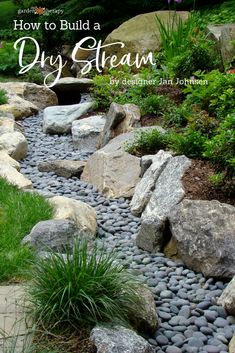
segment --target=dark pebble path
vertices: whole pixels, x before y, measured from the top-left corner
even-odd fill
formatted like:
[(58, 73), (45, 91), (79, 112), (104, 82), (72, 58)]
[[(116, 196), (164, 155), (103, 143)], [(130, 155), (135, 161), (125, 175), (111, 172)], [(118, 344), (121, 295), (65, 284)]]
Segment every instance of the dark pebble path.
[(226, 311), (220, 306), (216, 305), (216, 298), (220, 296), (226, 284), (221, 281), (216, 281), (212, 279), (205, 279), (202, 274), (197, 274), (185, 267), (181, 261), (173, 261), (169, 259), (162, 253), (152, 255), (136, 247), (135, 240), (140, 224), (140, 219), (131, 214), (129, 206), (129, 200), (123, 198), (115, 199), (108, 199), (98, 192), (94, 186), (85, 183), (77, 178), (66, 179), (57, 176), (53, 173), (42, 173), (38, 171), (37, 164), (41, 161), (47, 161), (57, 159), (87, 159), (87, 155), (82, 155), (73, 148), (71, 136), (50, 136), (42, 133), (42, 114), (25, 119), (23, 124), (29, 145), (29, 152), (27, 157), (21, 164), (21, 172), (32, 181), (34, 188), (42, 191), (73, 198), (88, 203), (97, 210), (99, 236), (107, 248), (116, 250), (119, 258), (125, 266), (136, 271), (152, 290), (155, 296), (157, 310), (160, 321), (160, 325), (154, 337), (148, 339), (155, 348), (157, 353), (228, 353), (228, 344), (235, 331), (235, 318), (227, 315)]

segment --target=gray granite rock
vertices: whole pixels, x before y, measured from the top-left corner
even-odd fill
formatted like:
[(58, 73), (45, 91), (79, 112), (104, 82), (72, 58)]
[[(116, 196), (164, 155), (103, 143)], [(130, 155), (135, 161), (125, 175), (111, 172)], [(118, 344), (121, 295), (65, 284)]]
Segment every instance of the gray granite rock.
[(75, 120), (72, 124), (72, 138), (74, 146), (80, 151), (78, 152), (86, 152), (93, 153), (97, 149), (97, 145), (98, 141), (100, 135), (103, 130), (105, 123), (105, 117), (101, 115), (97, 115), (93, 116), (90, 116), (90, 117), (79, 120)]
[(71, 133), (72, 121), (79, 119), (82, 115), (87, 113), (94, 105), (94, 102), (89, 102), (85, 103), (81, 103), (72, 105), (59, 106), (55, 106), (49, 107), (44, 110), (43, 129), (44, 133), (55, 134), (62, 134)]
[(154, 158), (154, 161), (143, 176), (137, 185), (131, 202), (131, 211), (134, 215), (138, 215), (142, 213), (149, 201), (151, 197), (156, 183), (159, 177), (163, 171), (170, 158), (172, 158), (171, 153), (160, 150)]
[(169, 217), (170, 225), (173, 237), (178, 254), (188, 267), (204, 274), (205, 276), (209, 276), (223, 278), (231, 278), (235, 273), (235, 207), (215, 201), (189, 200), (185, 199), (171, 211)]
[(227, 311), (229, 314), (234, 315), (235, 315), (235, 278), (234, 276), (231, 282), (230, 282), (219, 298), (217, 302), (218, 304), (223, 306)]
[(129, 329), (125, 328), (121, 326), (98, 326), (93, 328), (90, 335), (90, 339), (97, 349), (97, 353), (154, 353), (154, 350), (151, 345), (140, 336), (133, 331)]

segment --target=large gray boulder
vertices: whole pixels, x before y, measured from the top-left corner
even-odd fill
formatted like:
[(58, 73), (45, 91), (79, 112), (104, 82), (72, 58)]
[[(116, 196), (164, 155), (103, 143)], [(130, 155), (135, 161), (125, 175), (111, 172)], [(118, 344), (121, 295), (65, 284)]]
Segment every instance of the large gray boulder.
[(223, 65), (225, 67), (230, 64), (233, 59), (234, 59), (235, 53), (235, 47), (233, 41), (234, 43), (235, 37), (235, 24), (225, 24), (221, 25), (209, 25), (206, 29), (210, 39), (214, 40), (216, 42), (217, 46), (218, 54), (221, 56)]
[(36, 224), (28, 235), (23, 239), (22, 243), (34, 248), (39, 252), (52, 250), (58, 252), (66, 252), (66, 250), (72, 250), (73, 244), (76, 239), (85, 239), (86, 235), (83, 230), (78, 228), (75, 223), (69, 220), (48, 220), (46, 221), (42, 221)]
[[(191, 164), (191, 162), (186, 156), (179, 156), (173, 157), (167, 152), (160, 151), (155, 157), (154, 161), (147, 170), (141, 180), (140, 188), (137, 186), (131, 205), (132, 213), (137, 214), (144, 210), (142, 214), (142, 223), (136, 239), (138, 247), (150, 252), (154, 252), (161, 251), (168, 240), (167, 218), (174, 206), (181, 202), (184, 197), (185, 193), (182, 182), (182, 178), (185, 173)], [(146, 190), (144, 189), (146, 183)]]
[(133, 138), (133, 133), (127, 133), (118, 136), (112, 140), (104, 147), (96, 152), (89, 158), (82, 174), (81, 179), (88, 183), (95, 185), (97, 189), (108, 197), (114, 198), (123, 197), (130, 197), (133, 195), (135, 187), (139, 180), (140, 168), (139, 158), (136, 157), (124, 151), (124, 147), (126, 142)]
[(191, 161), (187, 157), (183, 156), (175, 156), (177, 157), (170, 158), (168, 162), (160, 175), (156, 181), (155, 188), (149, 201), (142, 215), (142, 219), (154, 219), (156, 216), (163, 219), (166, 219), (170, 212), (172, 208), (180, 202), (184, 198), (185, 192), (181, 180), (187, 170), (191, 166)]
[(104, 128), (99, 140), (98, 147), (102, 148), (113, 138), (121, 134), (129, 132), (135, 128), (140, 127), (140, 118), (141, 116), (139, 107), (133, 104), (129, 104), (121, 105), (113, 102), (110, 106), (110, 109), (105, 117), (106, 121)]
[(190, 200), (184, 199), (181, 203), (175, 206), (168, 215), (172, 234), (178, 255), (188, 267), (196, 271), (201, 272), (207, 277), (226, 278), (232, 278), (235, 274), (235, 209), (233, 206), (215, 201)]
[(166, 165), (168, 161), (171, 157), (171, 153), (160, 150), (156, 155), (152, 164), (147, 170), (137, 185), (135, 189), (133, 197), (130, 204), (131, 208), (131, 212), (135, 215), (140, 215), (143, 211), (148, 203), (152, 195), (156, 182)]
[(83, 103), (71, 105), (49, 107), (44, 110), (43, 123), (43, 132), (51, 134), (66, 134), (71, 132), (72, 122), (75, 120), (79, 119), (82, 115), (87, 113), (94, 106), (94, 102), (86, 102), (88, 103)]
[(56, 175), (61, 176), (66, 178), (70, 178), (74, 176), (80, 176), (83, 170), (86, 163), (85, 161), (62, 160), (51, 160), (53, 161), (44, 162), (40, 162), (37, 166), (38, 170), (41, 172), (54, 172)]
[(217, 303), (225, 308), (229, 314), (234, 315), (235, 315), (235, 276), (230, 283), (227, 286), (218, 300)]
[(99, 137), (104, 128), (105, 124), (105, 117), (100, 115), (95, 115), (97, 116), (93, 116), (79, 120), (74, 121), (72, 124), (72, 138), (74, 146), (80, 151), (78, 152), (87, 152), (92, 153), (96, 151)]
[(95, 346), (97, 350), (97, 353), (154, 353), (154, 349), (152, 347), (145, 339), (140, 336), (135, 332), (129, 329), (125, 328), (121, 326), (97, 326), (92, 329), (90, 336), (90, 340)]

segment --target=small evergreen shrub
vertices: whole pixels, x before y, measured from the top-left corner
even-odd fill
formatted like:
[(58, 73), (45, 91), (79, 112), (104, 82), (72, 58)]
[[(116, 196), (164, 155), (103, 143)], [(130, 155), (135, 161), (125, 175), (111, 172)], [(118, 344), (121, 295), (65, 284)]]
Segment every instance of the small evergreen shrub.
[(205, 143), (205, 149), (204, 156), (210, 160), (221, 170), (226, 169), (228, 173), (232, 176), (235, 172), (235, 165), (234, 161), (235, 151), (235, 114), (231, 115), (228, 115), (223, 122), (221, 122), (216, 135)]
[(164, 134), (156, 129), (148, 129), (150, 130), (140, 131), (136, 131), (134, 138), (134, 140), (126, 144), (125, 149), (128, 152), (135, 155), (140, 155), (156, 153), (158, 150), (163, 149), (167, 146), (167, 134)]
[(207, 138), (198, 131), (192, 130), (194, 129), (187, 128), (183, 133), (179, 133), (173, 132), (168, 135), (168, 146), (178, 154), (183, 154), (191, 158), (201, 158), (204, 150), (204, 144)]

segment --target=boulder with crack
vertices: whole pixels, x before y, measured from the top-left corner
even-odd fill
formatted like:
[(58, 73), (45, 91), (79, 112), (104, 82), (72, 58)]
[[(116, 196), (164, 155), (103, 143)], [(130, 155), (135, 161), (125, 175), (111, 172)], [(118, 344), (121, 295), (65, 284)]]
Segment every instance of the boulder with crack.
[[(136, 240), (139, 247), (145, 250), (152, 252), (162, 251), (163, 247), (169, 239), (167, 228), (167, 218), (174, 206), (181, 202), (186, 194), (182, 183), (182, 178), (187, 170), (191, 166), (191, 162), (186, 156), (180, 156), (172, 157), (170, 153), (162, 151), (160, 151), (155, 157), (154, 161), (147, 170), (141, 180), (142, 181), (136, 189), (131, 205), (131, 207), (135, 214), (141, 213), (142, 209), (142, 223)], [(144, 190), (145, 183), (148, 187)]]
[(110, 108), (106, 116), (105, 115), (106, 122), (98, 143), (98, 147), (101, 148), (105, 146), (111, 139), (121, 134), (129, 132), (135, 128), (140, 127), (140, 118), (141, 116), (139, 107), (133, 104), (129, 104), (121, 105), (113, 102), (110, 106)]
[(131, 212), (135, 215), (140, 215), (143, 211), (149, 202), (155, 187), (156, 182), (160, 175), (163, 171), (169, 159), (172, 157), (170, 153), (160, 150), (155, 156), (154, 161), (150, 167), (147, 170), (137, 185), (130, 205), (131, 207)]

